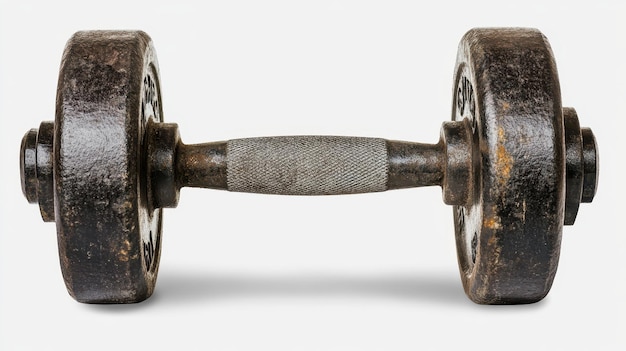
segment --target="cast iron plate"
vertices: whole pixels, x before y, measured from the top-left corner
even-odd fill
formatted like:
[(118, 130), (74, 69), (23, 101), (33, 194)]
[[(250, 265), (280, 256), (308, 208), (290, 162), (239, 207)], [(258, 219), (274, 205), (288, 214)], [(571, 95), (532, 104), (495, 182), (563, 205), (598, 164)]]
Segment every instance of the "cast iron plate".
[(458, 259), (464, 288), (470, 299), (480, 304), (506, 304), (529, 303), (541, 300), (549, 291), (557, 268), (564, 217), (564, 139), (562, 111), (557, 71), (551, 50), (546, 38), (535, 29), (503, 29), (475, 29), (468, 32), (460, 42), (455, 70), (452, 120), (468, 118), (472, 125), (474, 142), (473, 161), (474, 181), (467, 206), (454, 206), (455, 228)]
[(158, 66), (151, 40), (145, 33), (136, 31), (88, 31), (76, 33), (68, 42), (62, 60), (57, 92), (55, 143), (55, 204), (59, 251), (62, 271), (68, 291), (77, 301), (91, 303), (125, 303), (142, 301), (152, 294), (156, 280), (161, 246), (161, 210), (148, 210), (146, 191), (143, 141), (145, 125), (149, 119), (162, 120)]

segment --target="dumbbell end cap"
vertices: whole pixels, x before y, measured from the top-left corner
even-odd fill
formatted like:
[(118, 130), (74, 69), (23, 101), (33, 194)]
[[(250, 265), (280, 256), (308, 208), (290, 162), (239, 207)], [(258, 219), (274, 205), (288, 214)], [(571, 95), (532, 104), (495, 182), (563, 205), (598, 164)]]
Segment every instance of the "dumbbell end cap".
[(582, 139), (583, 159), (584, 174), (583, 179), (583, 188), (581, 202), (586, 203), (592, 202), (597, 190), (599, 171), (599, 156), (597, 150), (597, 144), (595, 136), (590, 128), (581, 128)]
[(588, 203), (592, 202), (596, 192), (599, 168), (599, 160), (596, 140), (591, 129), (580, 127), (575, 109), (571, 108), (563, 108), (563, 112), (565, 132), (565, 151), (566, 189), (564, 223), (566, 225), (573, 225), (577, 215), (580, 203)]
[(29, 203), (37, 203), (38, 199), (37, 184), (37, 176), (36, 169), (37, 163), (36, 154), (37, 138), (38, 130), (33, 128), (26, 133), (22, 139), (20, 154), (20, 172), (22, 192)]

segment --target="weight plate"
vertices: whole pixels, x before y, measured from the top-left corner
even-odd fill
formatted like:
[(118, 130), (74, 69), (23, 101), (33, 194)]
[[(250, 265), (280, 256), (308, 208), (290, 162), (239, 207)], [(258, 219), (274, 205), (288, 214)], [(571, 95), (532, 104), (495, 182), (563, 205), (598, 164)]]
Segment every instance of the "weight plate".
[(541, 300), (549, 291), (557, 268), (564, 217), (564, 139), (562, 111), (557, 71), (551, 50), (546, 38), (535, 29), (475, 29), (468, 32), (460, 42), (455, 70), (452, 120), (467, 118), (473, 130), (473, 166), (474, 178), (468, 202), (465, 206), (454, 206), (455, 226), (458, 258), (464, 290), (470, 299), (480, 304), (502, 304), (531, 303)]
[(143, 144), (145, 126), (149, 119), (162, 120), (158, 66), (156, 57), (150, 38), (144, 32), (124, 31), (89, 31), (76, 33), (68, 42), (63, 55), (57, 91), (54, 152), (55, 192), (56, 199), (55, 210), (61, 266), (68, 291), (77, 301), (91, 303), (125, 303), (142, 301), (152, 294), (157, 276), (161, 243), (161, 210), (149, 210), (145, 180), (145, 152)]

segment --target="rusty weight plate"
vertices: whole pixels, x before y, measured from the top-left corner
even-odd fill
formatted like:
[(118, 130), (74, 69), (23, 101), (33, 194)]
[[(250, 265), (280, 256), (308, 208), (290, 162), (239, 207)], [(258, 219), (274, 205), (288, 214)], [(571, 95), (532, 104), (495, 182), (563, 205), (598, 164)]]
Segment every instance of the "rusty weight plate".
[(564, 217), (564, 144), (563, 117), (557, 72), (551, 49), (546, 39), (539, 31), (531, 29), (475, 29), (468, 32), (460, 42), (455, 70), (452, 120), (467, 118), (472, 125), (473, 137), (473, 185), (470, 191), (470, 202), (464, 206), (454, 206), (455, 228), (458, 258), (464, 290), (470, 299), (480, 304), (506, 304), (531, 303), (542, 299), (549, 291), (557, 268)]
[(157, 275), (161, 244), (161, 211), (148, 209), (145, 179), (145, 151), (142, 145), (147, 121), (152, 118), (158, 121), (162, 120), (158, 66), (154, 50), (149, 37), (143, 32), (109, 31), (77, 32), (68, 42), (63, 55), (57, 91), (55, 130), (55, 211), (61, 267), (68, 291), (77, 301), (92, 303), (122, 303), (142, 301), (152, 295)]

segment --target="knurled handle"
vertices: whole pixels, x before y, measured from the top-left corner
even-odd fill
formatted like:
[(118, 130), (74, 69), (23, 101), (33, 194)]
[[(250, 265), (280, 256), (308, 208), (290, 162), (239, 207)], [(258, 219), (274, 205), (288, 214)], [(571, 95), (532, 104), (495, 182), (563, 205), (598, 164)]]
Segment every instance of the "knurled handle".
[(227, 189), (231, 191), (257, 193), (291, 195), (327, 195), (378, 192), (387, 190), (389, 164), (386, 140), (377, 138), (324, 136), (280, 136), (228, 140), (226, 147), (226, 165)]
[(379, 138), (327, 136), (285, 136), (250, 138), (190, 145), (181, 142), (176, 124), (154, 123), (148, 125), (147, 160), (150, 195), (149, 201), (154, 208), (175, 207), (178, 202), (179, 189), (183, 187), (199, 187), (240, 192), (289, 195), (330, 195), (379, 192), (392, 189), (436, 185), (443, 185), (446, 154), (441, 141), (435, 145), (400, 141), (392, 141)]

